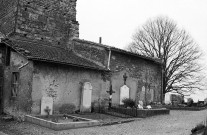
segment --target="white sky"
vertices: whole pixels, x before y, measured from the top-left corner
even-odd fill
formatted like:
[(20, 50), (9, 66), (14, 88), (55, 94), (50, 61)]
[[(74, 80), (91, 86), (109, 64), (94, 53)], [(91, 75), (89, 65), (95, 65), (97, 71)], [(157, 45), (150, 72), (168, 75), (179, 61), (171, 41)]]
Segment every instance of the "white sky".
[(205, 54), (207, 51), (207, 0), (77, 0), (77, 19), (80, 24), (80, 38), (83, 39), (98, 42), (100, 37), (102, 37), (102, 43), (108, 45), (117, 47), (122, 49), (131, 42), (132, 35), (138, 27), (141, 27), (149, 18), (153, 18), (161, 15), (163, 16), (167, 16), (172, 19), (182, 28), (189, 32), (190, 34), (201, 47)]

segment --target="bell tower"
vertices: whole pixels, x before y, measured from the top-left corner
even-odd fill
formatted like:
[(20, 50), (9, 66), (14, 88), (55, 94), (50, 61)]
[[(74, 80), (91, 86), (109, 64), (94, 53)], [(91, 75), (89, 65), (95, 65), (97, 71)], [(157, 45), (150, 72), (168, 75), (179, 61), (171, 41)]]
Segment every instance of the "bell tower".
[(76, 4), (77, 0), (0, 0), (0, 32), (8, 37), (13, 36), (18, 36), (36, 40), (48, 41), (54, 44), (65, 44), (69, 40), (73, 38), (79, 38), (79, 24), (76, 20)]

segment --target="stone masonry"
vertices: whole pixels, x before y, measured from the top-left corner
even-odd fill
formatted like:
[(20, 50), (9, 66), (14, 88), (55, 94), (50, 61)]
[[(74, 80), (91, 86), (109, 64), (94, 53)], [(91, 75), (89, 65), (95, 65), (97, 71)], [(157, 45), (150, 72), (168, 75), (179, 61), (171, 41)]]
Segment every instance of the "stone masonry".
[(79, 25), (76, 19), (76, 0), (0, 0), (0, 31), (5, 37), (9, 37), (13, 35), (32, 39), (36, 40), (49, 41), (55, 45), (59, 45), (63, 46), (67, 45), (69, 39), (75, 38), (79, 38)]
[[(112, 88), (115, 93), (113, 96), (112, 102), (116, 104), (119, 103), (120, 97), (119, 98), (120, 92), (120, 87), (124, 85), (123, 76), (125, 73), (127, 76), (126, 85), (131, 88), (130, 89), (130, 98), (134, 99), (137, 103), (141, 98), (141, 93), (143, 86), (146, 90), (144, 93), (144, 103), (147, 104), (151, 102), (160, 102), (162, 101), (161, 86), (162, 84), (161, 79), (162, 81), (161, 76), (162, 70), (160, 62), (156, 61), (156, 60), (137, 55), (123, 50), (105, 45), (100, 44), (84, 40), (77, 39), (73, 39), (74, 43), (72, 48), (77, 54), (106, 68), (109, 68), (111, 72)], [(109, 50), (111, 50), (111, 56), (109, 56)], [(107, 64), (109, 60), (109, 65), (107, 65)], [(151, 96), (151, 90), (153, 94)]]

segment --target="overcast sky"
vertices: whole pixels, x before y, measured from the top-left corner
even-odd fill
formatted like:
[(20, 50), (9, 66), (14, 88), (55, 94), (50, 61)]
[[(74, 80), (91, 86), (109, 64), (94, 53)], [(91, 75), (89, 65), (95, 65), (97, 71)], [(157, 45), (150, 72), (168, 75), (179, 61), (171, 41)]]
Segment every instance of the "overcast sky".
[(80, 38), (83, 39), (98, 42), (100, 36), (102, 39), (102, 43), (108, 45), (117, 47), (122, 49), (131, 42), (132, 35), (138, 27), (140, 27), (150, 18), (154, 18), (158, 16), (167, 16), (172, 19), (182, 28), (189, 32), (191, 35), (200, 46), (204, 53), (207, 53), (207, 0), (77, 0), (77, 19), (80, 24)]

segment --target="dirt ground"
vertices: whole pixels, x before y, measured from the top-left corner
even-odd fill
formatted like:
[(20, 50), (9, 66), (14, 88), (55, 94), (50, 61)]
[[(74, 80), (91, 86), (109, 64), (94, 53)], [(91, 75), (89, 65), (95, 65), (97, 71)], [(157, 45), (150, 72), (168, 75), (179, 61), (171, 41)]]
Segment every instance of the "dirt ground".
[[(19, 123), (15, 121), (6, 122), (1, 120), (0, 123), (0, 131), (1, 131), (8, 134), (9, 135), (153, 135), (189, 135), (192, 128), (196, 126), (199, 123), (206, 119), (207, 115), (207, 110), (202, 110), (204, 111), (172, 111), (171, 110), (170, 115), (164, 115), (156, 116), (148, 118), (135, 120), (136, 121), (128, 123), (113, 125), (105, 126), (101, 126), (86, 128), (75, 129), (59, 131), (56, 131), (36, 125), (25, 122)], [(111, 118), (114, 120), (121, 120), (121, 118), (115, 117)], [(101, 116), (102, 119), (105, 116)], [(109, 120), (110, 116), (108, 116)]]

